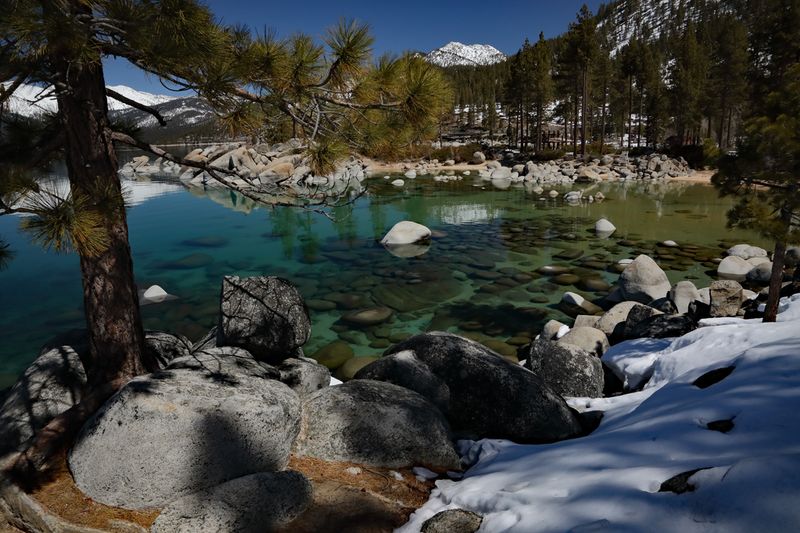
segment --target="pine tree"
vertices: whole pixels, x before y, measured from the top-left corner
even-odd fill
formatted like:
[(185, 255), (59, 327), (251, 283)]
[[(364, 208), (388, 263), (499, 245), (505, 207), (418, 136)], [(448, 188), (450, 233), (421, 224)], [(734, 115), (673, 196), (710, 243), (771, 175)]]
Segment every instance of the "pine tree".
[(532, 68), (530, 85), (533, 93), (536, 121), (536, 132), (535, 149), (537, 153), (541, 151), (542, 132), (545, 110), (552, 100), (553, 96), (552, 61), (552, 51), (549, 44), (541, 32), (537, 42), (533, 47), (532, 52)]
[(690, 140), (696, 144), (699, 136), (702, 118), (702, 105), (705, 94), (709, 62), (707, 52), (702, 46), (697, 37), (697, 31), (695, 25), (690, 21), (678, 42), (674, 46), (673, 64), (670, 75), (672, 90), (672, 114), (675, 119), (675, 127), (677, 132), (679, 144), (684, 144)]
[(748, 66), (747, 35), (744, 25), (729, 14), (727, 14), (715, 23), (717, 32), (714, 41), (713, 62), (711, 66), (709, 87), (714, 110), (717, 114), (717, 142), (720, 148), (729, 147), (733, 118), (743, 103), (746, 96), (747, 82), (746, 78)]
[[(581, 154), (584, 158), (586, 154), (587, 126), (587, 117), (590, 95), (590, 83), (594, 60), (598, 53), (597, 23), (589, 8), (584, 4), (578, 13), (576, 22), (572, 23), (567, 34), (568, 45), (570, 49), (569, 56), (575, 63), (575, 77), (576, 96), (580, 101), (581, 133)], [(575, 113), (577, 117), (578, 112), (577, 107)]]
[(773, 267), (764, 321), (775, 321), (783, 273), (784, 257), (787, 243), (800, 241), (800, 63), (787, 69), (782, 78), (781, 84), (766, 99), (764, 107), (752, 115), (744, 124), (744, 138), (739, 147), (737, 156), (724, 161), (713, 181), (723, 193), (737, 195), (740, 199), (729, 215), (730, 226), (752, 228), (774, 241)]
[[(194, 90), (216, 108), (225, 121), (241, 131), (256, 130), (276, 111), (291, 119), (310, 143), (310, 158), (319, 171), (327, 171), (348, 145), (368, 145), (421, 139), (430, 134), (449, 105), (449, 91), (437, 69), (411, 56), (370, 62), (371, 37), (365, 26), (346, 22), (332, 29), (326, 39), (327, 50), (305, 35), (283, 41), (267, 35), (253, 37), (247, 29), (221, 27), (207, 8), (194, 0), (107, 0), (89, 3), (78, 0), (11, 0), (0, 13), (0, 107), (24, 83), (38, 85), (57, 98), (58, 113), (34, 130), (19, 126), (7, 113), (3, 115), (0, 175), (0, 214), (23, 212), (33, 215), (26, 224), (40, 242), (58, 249), (74, 248), (80, 257), (84, 303), (90, 347), (89, 378), (93, 386), (124, 380), (157, 367), (146, 355), (120, 181), (117, 175), (116, 143), (127, 144), (208, 173), (213, 179), (235, 189), (236, 171), (181, 159), (115, 128), (109, 120), (107, 98), (123, 98), (105, 87), (102, 58), (117, 56), (174, 86)], [(64, 198), (44, 190), (30, 178), (30, 172), (62, 156), (66, 163), (71, 192)], [(126, 103), (163, 119), (156, 110), (125, 98)], [(248, 193), (263, 202), (264, 195)]]
[(753, 52), (753, 62), (750, 73), (750, 108), (736, 156), (723, 158), (719, 171), (712, 180), (723, 194), (736, 196), (739, 200), (729, 214), (729, 224), (734, 227), (752, 228), (774, 241), (773, 264), (764, 318), (765, 322), (776, 321), (787, 243), (800, 241), (800, 24), (800, 4), (794, 1), (772, 0), (753, 0), (747, 4), (753, 16), (750, 20), (749, 47)]

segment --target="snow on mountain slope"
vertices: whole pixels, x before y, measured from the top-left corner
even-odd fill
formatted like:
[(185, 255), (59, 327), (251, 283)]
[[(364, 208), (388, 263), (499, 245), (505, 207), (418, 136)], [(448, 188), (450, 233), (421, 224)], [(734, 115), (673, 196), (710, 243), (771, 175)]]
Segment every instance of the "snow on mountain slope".
[[(154, 105), (170, 126), (190, 126), (211, 120), (215, 117), (214, 111), (204, 99), (196, 96), (173, 98)], [(158, 123), (155, 117), (150, 114), (140, 110), (131, 108), (125, 108), (112, 113), (112, 118), (117, 121), (126, 123), (140, 129), (153, 128), (158, 127)]]
[[(44, 88), (34, 85), (22, 84), (13, 94), (6, 104), (8, 112), (29, 117), (37, 116), (46, 113), (54, 113), (58, 106), (50, 88)], [(4, 89), (12, 82), (2, 83)]]
[[(148, 106), (154, 106), (182, 97), (180, 96), (164, 95), (154, 94), (136, 90), (126, 86), (120, 85), (108, 86), (108, 88), (115, 91), (121, 95)], [(116, 110), (129, 109), (128, 105), (117, 101), (109, 97), (108, 102), (109, 110), (115, 111)]]
[[(8, 110), (13, 113), (29, 117), (37, 116), (42, 114), (55, 112), (57, 108), (56, 99), (51, 89), (29, 84), (22, 84), (14, 93), (8, 102)], [(121, 85), (108, 87), (109, 88), (131, 99), (148, 106), (154, 106), (181, 98), (181, 96), (161, 95), (140, 91)], [(117, 101), (112, 98), (108, 98), (109, 111), (119, 111), (131, 109), (128, 105)], [(2, 84), (5, 88), (11, 82)]]
[(480, 44), (466, 45), (459, 42), (451, 42), (441, 47), (432, 51), (424, 57), (429, 62), (442, 67), (447, 67), (461, 65), (465, 66), (486, 65), (490, 65), (507, 60), (505, 54), (490, 45)]
[(657, 40), (670, 29), (681, 29), (689, 20), (697, 20), (701, 12), (709, 4), (716, 4), (720, 0), (620, 0), (612, 6), (601, 22), (609, 31), (613, 50), (617, 51), (623, 47), (635, 36), (651, 41)]

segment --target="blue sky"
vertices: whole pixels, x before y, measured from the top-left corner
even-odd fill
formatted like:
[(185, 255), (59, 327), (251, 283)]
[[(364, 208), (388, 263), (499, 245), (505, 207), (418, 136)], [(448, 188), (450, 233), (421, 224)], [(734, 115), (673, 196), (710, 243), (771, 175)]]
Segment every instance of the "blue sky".
[[(368, 23), (375, 38), (375, 53), (402, 52), (408, 50), (428, 51), (452, 41), (459, 41), (467, 44), (480, 43), (491, 44), (507, 54), (515, 52), (526, 37), (535, 40), (541, 30), (549, 37), (563, 33), (584, 2), (595, 12), (602, 0), (575, 1), (571, 0), (486, 1), (469, 0), (453, 1), (396, 0), (389, 2), (378, 0), (301, 0), (277, 2), (265, 0), (250, 2), (239, 0), (211, 0), (206, 3), (222, 22), (230, 24), (244, 24), (254, 29), (273, 28), (281, 37), (301, 32), (318, 37), (341, 18), (354, 18)], [(106, 80), (109, 85), (124, 84), (140, 90), (158, 93), (167, 92), (156, 79), (145, 75), (122, 60), (108, 61), (106, 68)]]

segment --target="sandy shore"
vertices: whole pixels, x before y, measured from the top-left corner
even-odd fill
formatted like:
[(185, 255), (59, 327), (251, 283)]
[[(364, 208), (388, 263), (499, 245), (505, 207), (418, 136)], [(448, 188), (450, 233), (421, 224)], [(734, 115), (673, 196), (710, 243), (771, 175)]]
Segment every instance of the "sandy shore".
[(711, 179), (717, 171), (715, 170), (702, 170), (698, 171), (695, 171), (692, 175), (688, 176), (682, 176), (670, 178), (670, 181), (678, 181), (685, 182), (698, 183), (711, 184)]

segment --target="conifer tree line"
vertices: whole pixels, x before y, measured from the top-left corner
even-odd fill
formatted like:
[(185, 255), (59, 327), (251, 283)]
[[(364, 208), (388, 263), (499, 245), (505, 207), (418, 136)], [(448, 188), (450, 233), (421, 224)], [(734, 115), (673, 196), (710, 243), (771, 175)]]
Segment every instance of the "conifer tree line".
[(753, 72), (757, 67), (757, 34), (769, 31), (754, 13), (764, 12), (766, 3), (781, 13), (780, 3), (763, 0), (682, 1), (648, 6), (650, 16), (642, 16), (644, 1), (630, 0), (601, 5), (595, 15), (584, 5), (564, 34), (548, 40), (542, 34), (534, 44), (527, 40), (505, 63), (482, 67), (453, 67), (446, 69), (456, 92), (452, 121), (459, 126), (480, 127), (491, 135), (501, 127), (511, 145), (534, 152), (550, 147), (582, 154), (603, 154), (612, 142), (625, 149), (675, 147), (711, 143), (723, 151), (734, 150), (739, 126), (754, 88)]

